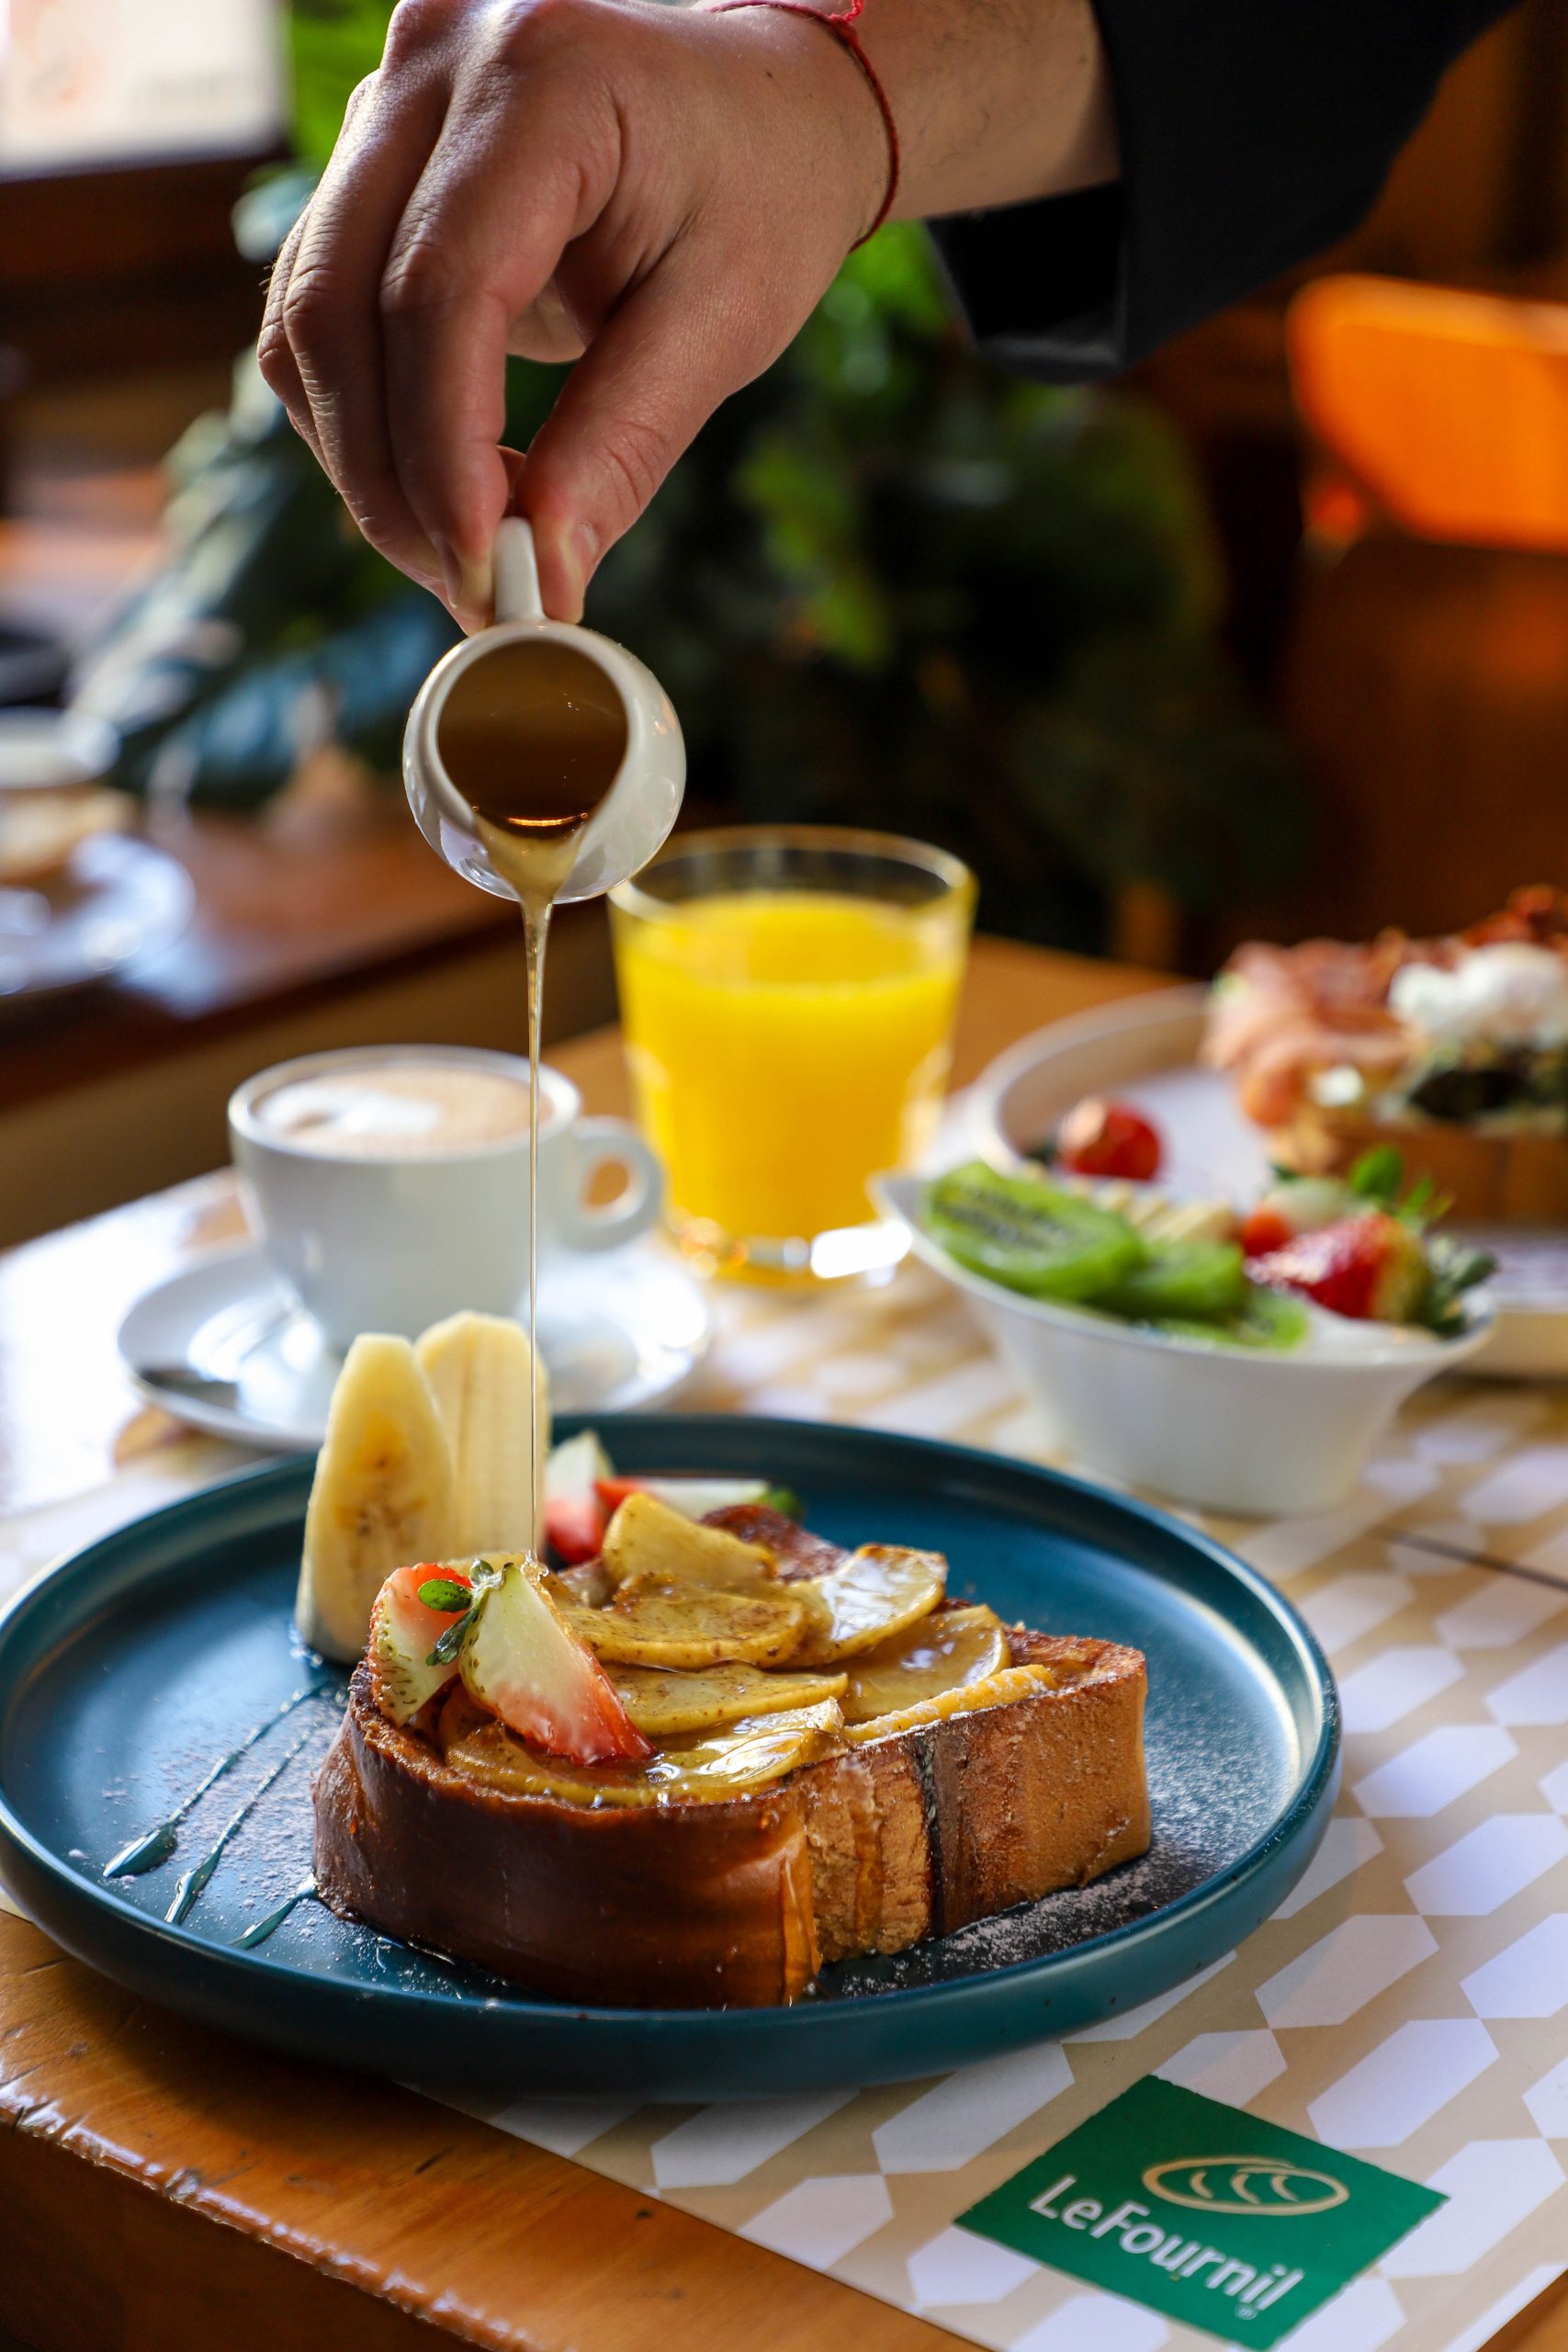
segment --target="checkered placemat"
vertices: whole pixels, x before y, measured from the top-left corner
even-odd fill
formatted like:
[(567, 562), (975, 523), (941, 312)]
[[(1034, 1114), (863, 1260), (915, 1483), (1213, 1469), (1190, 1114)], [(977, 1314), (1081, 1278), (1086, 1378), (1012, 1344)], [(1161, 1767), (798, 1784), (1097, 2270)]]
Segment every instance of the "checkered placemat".
[[(495, 2124), (988, 2346), (1012, 2352), (1194, 2352), (1210, 2339), (956, 2227), (954, 2218), (1138, 2078), (1152, 2072), (1442, 2189), (1449, 2200), (1376, 2267), (1285, 2340), (1297, 2352), (1471, 2352), (1568, 2267), (1568, 1395), (1455, 1381), (1425, 1391), (1407, 1410), (1354, 1501), (1333, 1515), (1263, 1527), (1187, 1515), (1232, 1544), (1285, 1589), (1320, 1635), (1339, 1676), (1347, 1725), (1343, 1798), (1317, 1860), (1281, 1909), (1242, 1948), (1178, 1991), (1090, 2030), (922, 2083), (703, 2107), (526, 2100), (486, 2115)], [(917, 1267), (884, 1288), (818, 1298), (724, 1295), (718, 1345), (688, 1400), (693, 1406), (849, 1420), (1059, 1459), (953, 1295)]]

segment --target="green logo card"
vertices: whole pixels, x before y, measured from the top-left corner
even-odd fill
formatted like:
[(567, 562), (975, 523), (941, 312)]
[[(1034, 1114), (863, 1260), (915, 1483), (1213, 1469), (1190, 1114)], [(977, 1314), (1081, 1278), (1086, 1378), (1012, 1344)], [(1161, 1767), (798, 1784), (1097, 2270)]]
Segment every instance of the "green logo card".
[(1445, 2199), (1431, 2190), (1229, 2107), (1152, 2076), (1144, 2078), (960, 2218), (963, 2226), (1105, 2290), (1234, 2343), (1262, 2347), (1273, 2345), (1352, 2280)]

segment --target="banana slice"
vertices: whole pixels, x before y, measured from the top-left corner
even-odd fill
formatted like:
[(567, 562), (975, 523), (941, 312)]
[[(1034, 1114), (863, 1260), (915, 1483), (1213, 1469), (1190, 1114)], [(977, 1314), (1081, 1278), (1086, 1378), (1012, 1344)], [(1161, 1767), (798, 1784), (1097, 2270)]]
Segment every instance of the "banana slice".
[(800, 1666), (825, 1666), (870, 1649), (929, 1614), (943, 1595), (948, 1565), (942, 1555), (890, 1546), (865, 1546), (854, 1552), (840, 1570), (820, 1577), (793, 1581), (785, 1588), (807, 1610), (806, 1631), (789, 1663)]
[(453, 1465), (446, 1434), (430, 1388), (407, 1339), (367, 1333), (354, 1340), (334, 1386), (308, 1508), (295, 1622), (308, 1645), (337, 1661), (355, 1660), (366, 1646), (373, 1601), (386, 1578), (398, 1566), (449, 1557), (457, 1551)]
[[(446, 1429), (454, 1465), (457, 1527), (453, 1551), (472, 1553), (521, 1549), (528, 1544), (536, 1518), (529, 1483), (532, 1385), (530, 1355), (525, 1332), (512, 1319), (463, 1310), (425, 1330), (417, 1344), (417, 1360), (429, 1383)], [(541, 1405), (540, 1483), (548, 1438), (547, 1387)]]
[(925, 1701), (988, 1679), (1007, 1666), (1009, 1656), (1004, 1629), (993, 1611), (983, 1605), (936, 1611), (854, 1657), (840, 1704), (847, 1723), (854, 1724), (897, 1713)]
[(602, 1558), (606, 1572), (617, 1586), (635, 1577), (674, 1583), (689, 1582), (723, 1590), (744, 1592), (777, 1583), (773, 1555), (761, 1545), (746, 1542), (721, 1529), (700, 1525), (649, 1493), (637, 1492), (626, 1497), (617, 1508), (603, 1539)]
[(615, 1663), (678, 1670), (700, 1669), (730, 1662), (764, 1666), (793, 1662), (806, 1623), (805, 1608), (793, 1596), (739, 1594), (698, 1587), (682, 1588), (639, 1583), (621, 1588), (611, 1606), (602, 1609), (566, 1607), (560, 1611), (570, 1626), (601, 1658)]
[(665, 1747), (646, 1765), (577, 1767), (528, 1747), (492, 1720), (466, 1725), (445, 1745), (446, 1761), (481, 1782), (510, 1794), (547, 1796), (592, 1809), (652, 1805), (675, 1802), (717, 1802), (753, 1792), (830, 1751), (843, 1736), (838, 1704), (829, 1702), (732, 1724), (702, 1740)]
[(701, 1671), (674, 1673), (625, 1665), (614, 1667), (610, 1679), (635, 1728), (650, 1738), (660, 1739), (840, 1698), (848, 1680), (844, 1674), (767, 1672), (741, 1664), (725, 1664)]

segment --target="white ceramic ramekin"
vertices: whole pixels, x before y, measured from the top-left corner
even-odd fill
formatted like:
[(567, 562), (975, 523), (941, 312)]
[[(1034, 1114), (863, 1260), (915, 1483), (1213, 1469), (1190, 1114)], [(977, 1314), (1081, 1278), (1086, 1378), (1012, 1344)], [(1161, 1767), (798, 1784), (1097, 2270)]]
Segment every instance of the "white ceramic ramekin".
[(919, 1227), (923, 1177), (879, 1178), (872, 1188), (881, 1208), (908, 1224), (917, 1256), (962, 1292), (1061, 1442), (1090, 1470), (1201, 1508), (1237, 1515), (1280, 1517), (1334, 1508), (1352, 1492), (1372, 1450), (1404, 1401), (1425, 1382), (1461, 1364), (1483, 1345), (1493, 1321), (1489, 1307), (1472, 1306), (1463, 1332), (1450, 1340), (1382, 1324), (1360, 1325), (1314, 1311), (1312, 1336), (1299, 1351), (1280, 1353), (1189, 1341), (1012, 1292), (953, 1262)]

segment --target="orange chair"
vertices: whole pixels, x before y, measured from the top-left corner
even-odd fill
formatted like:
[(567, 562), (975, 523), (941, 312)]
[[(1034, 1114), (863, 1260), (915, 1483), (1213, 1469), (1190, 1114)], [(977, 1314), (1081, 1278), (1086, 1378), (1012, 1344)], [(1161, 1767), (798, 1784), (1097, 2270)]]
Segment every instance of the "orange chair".
[(1416, 537), (1460, 545), (1568, 550), (1568, 305), (1513, 300), (1371, 277), (1344, 276), (1318, 279), (1296, 297), (1288, 318), (1289, 356), (1296, 403), (1326, 463), (1305, 488), (1309, 527), (1329, 539), (1351, 539), (1380, 514)]
[(1568, 308), (1359, 277), (1319, 280), (1295, 297), (1287, 325), (1293, 392), (1309, 435), (1303, 494), (1307, 528), (1280, 680), (1282, 706), (1316, 779), (1323, 816), (1319, 855), (1273, 915), (1284, 936), (1314, 930), (1363, 937), (1393, 922), (1418, 933), (1443, 931), (1483, 915), (1520, 882), (1568, 883)]

